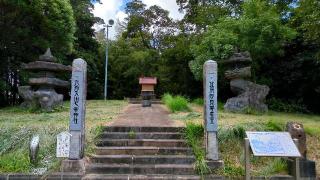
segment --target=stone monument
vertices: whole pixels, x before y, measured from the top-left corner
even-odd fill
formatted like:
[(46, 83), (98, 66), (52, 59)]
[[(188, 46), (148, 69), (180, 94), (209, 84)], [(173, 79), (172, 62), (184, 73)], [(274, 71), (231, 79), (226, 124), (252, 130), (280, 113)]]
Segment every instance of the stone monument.
[(269, 87), (265, 85), (259, 85), (249, 81), (248, 79), (251, 77), (251, 67), (250, 65), (252, 61), (249, 52), (244, 52), (240, 53), (235, 53), (227, 60), (221, 62), (227, 65), (228, 69), (225, 73), (226, 79), (230, 80), (230, 87), (232, 92), (238, 96), (228, 99), (224, 106), (225, 110), (233, 112), (243, 112), (248, 109), (252, 109), (260, 112), (264, 112), (268, 111), (268, 107), (265, 103), (265, 99), (269, 92)]
[(33, 77), (29, 79), (29, 86), (19, 86), (19, 95), (25, 100), (20, 106), (29, 108), (32, 107), (39, 107), (44, 110), (51, 111), (55, 107), (61, 105), (63, 101), (63, 95), (56, 92), (54, 89), (58, 87), (63, 88), (67, 88), (71, 84), (67, 81), (61, 80), (55, 77), (56, 73), (65, 72), (71, 71), (71, 67), (56, 63), (55, 61), (56, 59), (51, 53), (50, 48), (48, 48), (45, 54), (40, 56), (38, 61), (27, 63), (29, 64), (24, 64), (22, 68), (26, 70), (30, 71), (34, 73)]
[(215, 169), (223, 166), (223, 161), (219, 160), (218, 142), (217, 135), (218, 127), (217, 94), (217, 62), (209, 60), (204, 63), (203, 70), (203, 80), (204, 112), (205, 140), (206, 153), (206, 157), (207, 163), (210, 168)]
[(87, 63), (82, 59), (74, 59), (72, 66), (72, 74), (71, 91), (70, 120), (69, 131), (71, 135), (70, 138), (70, 142), (69, 159), (62, 161), (62, 168), (64, 172), (73, 172), (84, 173), (85, 167), (84, 153), (85, 141), (85, 123), (86, 105), (87, 83)]

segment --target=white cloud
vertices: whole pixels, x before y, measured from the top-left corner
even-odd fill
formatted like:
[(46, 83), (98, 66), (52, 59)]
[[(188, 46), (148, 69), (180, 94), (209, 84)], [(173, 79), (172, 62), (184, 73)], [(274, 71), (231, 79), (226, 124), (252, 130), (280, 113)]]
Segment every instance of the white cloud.
[[(101, 3), (103, 4), (97, 3), (95, 3), (93, 12), (94, 16), (99, 17), (103, 19), (105, 23), (108, 23), (109, 19), (114, 19), (116, 23), (116, 21), (118, 17), (121, 21), (124, 17), (123, 14), (124, 13), (119, 10), (121, 6), (123, 1), (121, 0), (101, 0)], [(110, 28), (109, 29), (109, 38), (114, 39), (116, 34), (115, 31), (114, 26)], [(97, 26), (93, 27), (98, 30), (102, 28), (100, 27), (95, 27)]]
[[(94, 8), (93, 12), (94, 16), (102, 18), (105, 22), (106, 23), (108, 23), (109, 19), (114, 19), (116, 23), (118, 18), (121, 22), (125, 19), (126, 15), (124, 11), (122, 10), (121, 12), (120, 7), (123, 5), (124, 1), (122, 0), (101, 0), (102, 5), (98, 3), (94, 4)], [(153, 5), (157, 5), (164, 9), (169, 11), (169, 16), (175, 20), (179, 20), (183, 18), (184, 14), (179, 12), (178, 9), (179, 8), (175, 0), (141, 0), (149, 7)], [(111, 27), (113, 28), (109, 28), (109, 38), (114, 39), (116, 35), (115, 28), (115, 26)], [(101, 27), (93, 26), (97, 30), (101, 29)]]

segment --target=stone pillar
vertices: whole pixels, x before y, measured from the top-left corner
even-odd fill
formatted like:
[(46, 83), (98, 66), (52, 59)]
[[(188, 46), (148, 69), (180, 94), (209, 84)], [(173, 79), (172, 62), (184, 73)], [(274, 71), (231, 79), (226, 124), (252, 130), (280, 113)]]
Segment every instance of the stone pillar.
[(86, 104), (87, 82), (87, 63), (82, 59), (74, 59), (72, 67), (71, 99), (70, 112), (70, 123), (69, 130), (71, 135), (69, 159), (72, 160), (78, 160), (82, 159), (84, 155), (85, 133), (85, 124)]
[(218, 126), (217, 121), (217, 64), (215, 61), (209, 60), (205, 62), (203, 69), (203, 74), (204, 104), (204, 120), (205, 132), (206, 156), (207, 160), (212, 160), (216, 161), (219, 160), (218, 150), (217, 131)]

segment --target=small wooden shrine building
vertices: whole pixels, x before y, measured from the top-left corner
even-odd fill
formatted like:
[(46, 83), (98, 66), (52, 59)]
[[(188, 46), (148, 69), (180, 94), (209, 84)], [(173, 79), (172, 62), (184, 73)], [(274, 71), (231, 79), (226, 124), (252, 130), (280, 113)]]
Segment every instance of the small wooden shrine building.
[(139, 79), (139, 83), (141, 86), (141, 96), (143, 100), (143, 102), (142, 104), (144, 107), (151, 106), (151, 99), (155, 97), (154, 88), (157, 83), (157, 78), (155, 77), (140, 77)]

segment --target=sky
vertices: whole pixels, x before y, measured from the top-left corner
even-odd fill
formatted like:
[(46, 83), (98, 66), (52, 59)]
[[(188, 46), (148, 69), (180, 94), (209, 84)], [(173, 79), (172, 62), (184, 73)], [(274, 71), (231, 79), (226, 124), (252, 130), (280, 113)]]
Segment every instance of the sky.
[[(126, 15), (124, 11), (125, 4), (131, 0), (100, 0), (102, 4), (98, 3), (94, 3), (94, 8), (93, 12), (94, 16), (102, 18), (106, 23), (111, 19), (115, 20), (116, 23), (118, 19), (119, 20), (122, 21), (125, 19)], [(179, 8), (175, 0), (142, 0), (145, 5), (146, 3), (147, 7), (147, 8), (153, 5), (157, 5), (163, 8), (164, 9), (169, 11), (169, 16), (174, 19), (179, 20), (183, 18), (184, 14), (179, 12), (178, 9)], [(109, 29), (109, 38), (114, 39), (115, 39), (116, 34), (114, 26), (113, 27)], [(94, 27), (98, 30), (100, 28)], [(94, 0), (92, 0), (93, 3)]]

